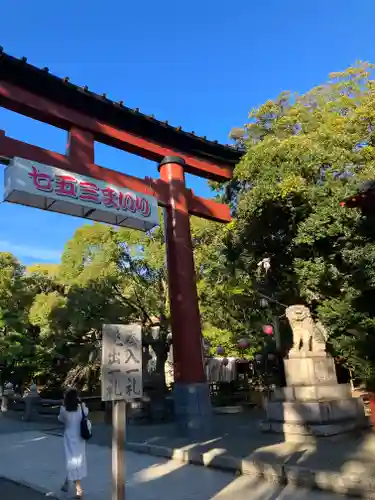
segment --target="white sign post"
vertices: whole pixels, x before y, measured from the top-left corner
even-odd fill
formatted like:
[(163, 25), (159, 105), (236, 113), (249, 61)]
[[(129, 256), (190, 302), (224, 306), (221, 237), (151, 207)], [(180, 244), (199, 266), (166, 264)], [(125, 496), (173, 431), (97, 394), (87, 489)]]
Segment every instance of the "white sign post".
[(118, 226), (128, 227), (144, 231), (150, 230), (159, 224), (157, 199), (153, 197), (132, 191), (122, 187), (47, 165), (20, 158), (14, 157), (5, 170), (4, 201), (33, 207), (48, 211), (61, 213)]
[(124, 453), (126, 421), (126, 403), (141, 398), (143, 393), (142, 372), (142, 330), (140, 325), (103, 325), (102, 334), (102, 400), (113, 402), (112, 417), (112, 473), (113, 477), (112, 494), (112, 500), (125, 500), (125, 464)]

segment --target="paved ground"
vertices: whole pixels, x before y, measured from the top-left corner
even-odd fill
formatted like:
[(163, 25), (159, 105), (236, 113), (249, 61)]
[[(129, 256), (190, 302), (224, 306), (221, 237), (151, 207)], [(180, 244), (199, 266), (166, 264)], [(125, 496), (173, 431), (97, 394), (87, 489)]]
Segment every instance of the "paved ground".
[[(352, 466), (354, 462), (362, 462), (361, 473), (366, 469), (369, 476), (375, 477), (375, 434), (372, 430), (356, 435), (344, 435), (339, 438), (328, 439), (324, 438), (310, 442), (303, 441), (299, 442), (285, 441), (284, 434), (265, 434), (259, 431), (259, 422), (263, 413), (255, 410), (249, 414), (217, 416), (213, 419), (211, 432), (199, 440), (178, 436), (174, 424), (147, 426), (128, 426), (127, 441), (146, 443), (174, 448), (188, 447), (200, 452), (204, 452), (214, 449), (222, 450), (226, 455), (242, 458), (250, 456), (262, 458), (267, 462), (274, 462), (285, 463), (318, 470), (328, 470), (339, 472), (346, 470)], [(110, 446), (111, 440), (111, 426), (97, 425), (95, 438), (97, 444)]]
[[(255, 410), (249, 414), (237, 415), (215, 416), (210, 433), (198, 440), (184, 438), (178, 435), (174, 424), (154, 425), (129, 425), (127, 431), (127, 441), (171, 448), (183, 448), (200, 453), (211, 451), (225, 459), (229, 456), (238, 458), (257, 459), (277, 470), (281, 468), (293, 476), (298, 472), (298, 478), (303, 480), (302, 485), (317, 484), (325, 489), (341, 492), (354, 492), (359, 489), (371, 489), (375, 499), (375, 432), (369, 432), (355, 438), (347, 436), (336, 442), (321, 439), (314, 443), (301, 443), (285, 442), (284, 436), (266, 435), (260, 433), (258, 424), (262, 414)], [(0, 440), (5, 434), (18, 433), (30, 430), (44, 432), (52, 439), (62, 435), (62, 429), (53, 417), (45, 418), (39, 422), (27, 423), (19, 421), (19, 417), (13, 418), (5, 417), (0, 414)], [(111, 444), (111, 427), (97, 422), (94, 427), (94, 438), (89, 442), (107, 453)]]
[(45, 495), (36, 491), (4, 479), (0, 479), (0, 496), (2, 500), (45, 500)]
[[(213, 420), (210, 432), (198, 440), (179, 436), (174, 424), (152, 425), (127, 425), (127, 441), (176, 448), (187, 447), (192, 450), (203, 453), (215, 449), (226, 455), (242, 458), (251, 456), (256, 457), (268, 463), (288, 464), (290, 466), (298, 466), (314, 470), (327, 470), (338, 473), (356, 473), (362, 475), (365, 471), (369, 478), (375, 478), (375, 434), (372, 430), (355, 436), (345, 435), (338, 439), (332, 439), (322, 438), (315, 442), (286, 442), (283, 435), (267, 434), (259, 432), (259, 422), (262, 416), (262, 411), (254, 410), (246, 414), (216, 416)], [(96, 423), (93, 442), (101, 446), (111, 446), (111, 426)]]
[[(128, 425), (126, 439), (131, 442), (143, 443), (174, 448), (188, 447), (200, 452), (216, 449), (222, 450), (225, 454), (241, 458), (256, 454), (272, 462), (286, 462), (290, 465), (299, 465), (307, 468), (332, 470), (338, 472), (347, 469), (348, 462), (359, 461), (365, 463), (371, 477), (375, 477), (375, 433), (371, 432), (354, 437), (345, 436), (335, 442), (322, 438), (316, 443), (294, 443), (286, 442), (283, 435), (264, 434), (259, 431), (259, 422), (264, 414), (261, 410), (254, 409), (248, 413), (233, 415), (216, 415), (213, 419), (210, 432), (199, 439), (194, 439), (178, 436), (174, 423), (155, 425)], [(0, 433), (19, 432), (32, 429), (42, 431), (49, 431), (56, 434), (62, 434), (62, 428), (55, 417), (42, 418), (37, 422), (28, 423), (20, 421), (20, 414), (13, 418), (2, 418), (0, 413)], [(91, 442), (100, 446), (111, 446), (111, 426), (95, 422), (94, 436)]]
[[(235, 477), (231, 474), (154, 457), (126, 452), (127, 500), (211, 500), (249, 500), (300, 500), (307, 498), (318, 500), (338, 500), (342, 498), (336, 495), (313, 492), (289, 487), (284, 487), (252, 477)], [(43, 497), (29, 490), (22, 490), (7, 482), (0, 482), (0, 500), (41, 500), (46, 495), (50, 497), (70, 498), (66, 495), (62, 496), (58, 491), (64, 475), (64, 467), (62, 438), (36, 431), (27, 432), (4, 434), (0, 435), (1, 458), (0, 463), (0, 477), (4, 477), (36, 486), (44, 491)], [(86, 498), (90, 500), (110, 500), (111, 469), (111, 456), (109, 447), (90, 444), (88, 448), (88, 458), (89, 476), (85, 482)]]
[(24, 422), (21, 418), (21, 414), (16, 414), (14, 415), (10, 413), (6, 414), (0, 413), (0, 435), (4, 434), (22, 432), (31, 430), (40, 430), (57, 429), (60, 425), (55, 418), (50, 418), (35, 422)]
[[(145, 442), (163, 446), (171, 446), (175, 447), (192, 446), (209, 449), (213, 447), (223, 449), (230, 455), (242, 457), (248, 456), (252, 452), (260, 447), (274, 445), (283, 441), (283, 436), (269, 435), (262, 434), (259, 430), (259, 421), (262, 415), (262, 411), (254, 410), (248, 413), (233, 415), (217, 415), (213, 417), (211, 429), (207, 434), (200, 436), (199, 440), (183, 437), (176, 432), (176, 427), (173, 423), (156, 425), (139, 425), (133, 424), (127, 426), (127, 441), (134, 442)], [(93, 439), (94, 443), (100, 445), (111, 446), (111, 427), (104, 424), (97, 423)]]

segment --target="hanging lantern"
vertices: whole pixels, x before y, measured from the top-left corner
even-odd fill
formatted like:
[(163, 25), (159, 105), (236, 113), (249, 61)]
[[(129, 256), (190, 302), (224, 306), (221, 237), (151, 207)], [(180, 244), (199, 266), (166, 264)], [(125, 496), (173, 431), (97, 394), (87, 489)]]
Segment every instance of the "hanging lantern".
[(225, 352), (225, 350), (223, 346), (218, 346), (216, 350), (216, 353), (219, 355), (223, 355)]
[(249, 341), (246, 339), (240, 339), (237, 345), (238, 348), (243, 349), (247, 349), (249, 346)]
[(225, 357), (222, 361), (222, 365), (225, 366), (227, 366), (229, 362), (230, 361), (226, 358)]
[(271, 325), (263, 325), (263, 333), (267, 335), (272, 335), (273, 333), (273, 326)]

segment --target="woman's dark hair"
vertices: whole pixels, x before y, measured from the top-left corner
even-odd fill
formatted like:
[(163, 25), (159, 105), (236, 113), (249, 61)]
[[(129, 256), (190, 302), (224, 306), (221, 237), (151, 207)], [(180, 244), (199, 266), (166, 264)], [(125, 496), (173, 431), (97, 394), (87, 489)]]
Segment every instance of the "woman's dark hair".
[(64, 398), (64, 406), (66, 410), (66, 411), (70, 412), (77, 411), (79, 403), (80, 403), (79, 397), (77, 389), (73, 388), (71, 388), (66, 391)]

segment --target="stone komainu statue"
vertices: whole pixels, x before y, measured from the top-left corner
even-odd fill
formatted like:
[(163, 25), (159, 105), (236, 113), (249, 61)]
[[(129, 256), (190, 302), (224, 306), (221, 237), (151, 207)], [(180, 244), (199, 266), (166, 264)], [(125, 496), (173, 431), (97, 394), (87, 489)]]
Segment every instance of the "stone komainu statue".
[(288, 318), (293, 334), (293, 346), (289, 354), (296, 354), (300, 352), (308, 353), (321, 354), (325, 353), (327, 336), (327, 333), (324, 327), (320, 322), (316, 323), (313, 320), (309, 308), (303, 305), (295, 305), (287, 307), (286, 311), (286, 317)]

